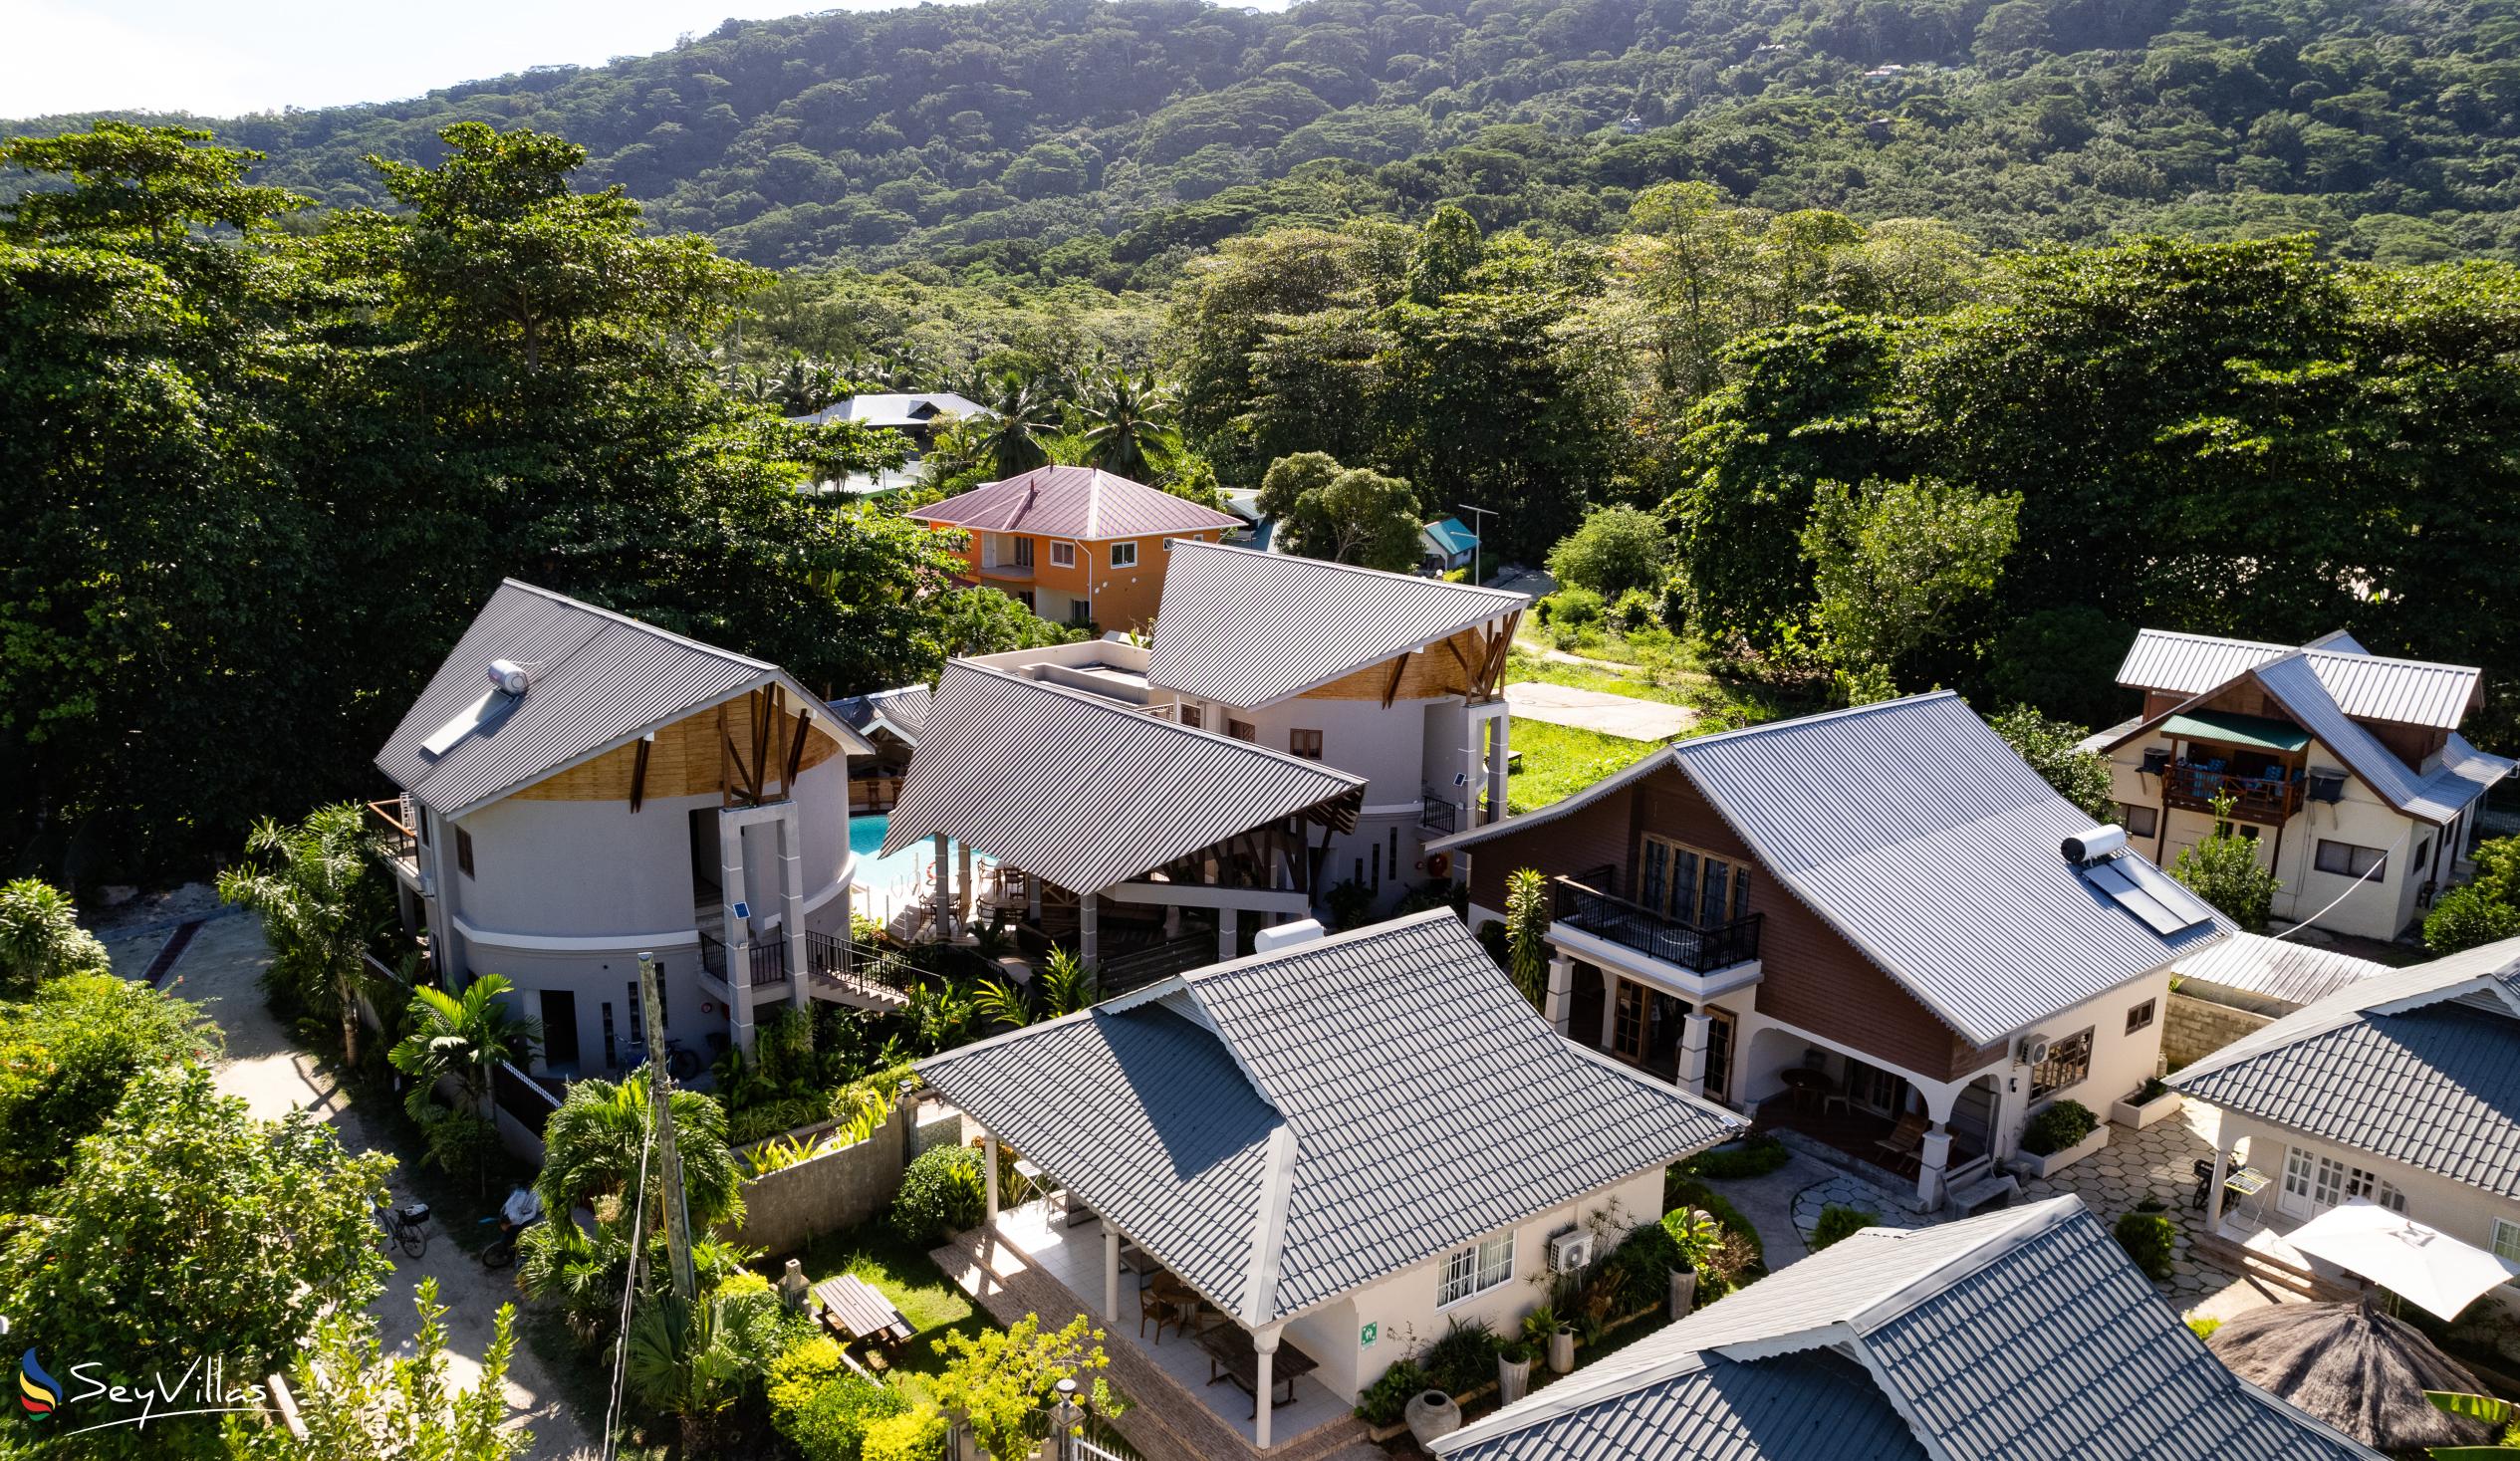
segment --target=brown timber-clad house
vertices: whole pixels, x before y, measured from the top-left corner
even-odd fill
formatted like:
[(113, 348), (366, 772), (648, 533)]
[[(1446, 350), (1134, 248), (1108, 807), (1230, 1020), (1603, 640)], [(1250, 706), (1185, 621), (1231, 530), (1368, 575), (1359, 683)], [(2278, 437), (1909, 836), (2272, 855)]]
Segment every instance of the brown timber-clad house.
[(1945, 692), (1678, 742), (1561, 802), (1429, 845), (1462, 857), (1473, 925), (1502, 916), (1508, 875), (1532, 867), (1553, 879), (1549, 1016), (1570, 1037), (1910, 1183), (1920, 1210), (1997, 1176), (2035, 1108), (2068, 1096), (2101, 1112), (2154, 1074), (2169, 963), (2226, 932), (2210, 910), (2062, 799), (1957, 698)]

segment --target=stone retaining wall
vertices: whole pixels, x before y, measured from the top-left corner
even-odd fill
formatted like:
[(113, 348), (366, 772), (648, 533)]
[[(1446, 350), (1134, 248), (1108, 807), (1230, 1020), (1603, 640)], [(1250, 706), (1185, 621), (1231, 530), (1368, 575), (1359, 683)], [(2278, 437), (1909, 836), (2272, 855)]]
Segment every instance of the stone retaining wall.
[[(859, 1224), (885, 1212), (900, 1184), (914, 1111), (906, 1099), (865, 1140), (744, 1182), (745, 1218), (730, 1238), (774, 1256), (795, 1253), (819, 1235)], [(828, 1126), (789, 1133), (810, 1141), (827, 1130)]]
[(2162, 1035), (2162, 1051), (2169, 1067), (2175, 1071), (2272, 1023), (2272, 1017), (2204, 1000), (2175, 990), (2168, 997)]

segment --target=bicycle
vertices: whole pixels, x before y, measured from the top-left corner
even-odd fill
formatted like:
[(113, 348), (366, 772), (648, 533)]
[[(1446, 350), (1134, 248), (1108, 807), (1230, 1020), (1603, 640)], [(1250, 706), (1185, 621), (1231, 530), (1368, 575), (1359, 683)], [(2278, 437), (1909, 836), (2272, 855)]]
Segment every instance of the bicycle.
[(416, 1259), (424, 1255), (428, 1241), (427, 1225), (431, 1211), (425, 1203), (414, 1202), (398, 1206), (378, 1205), (378, 1214), (387, 1240), (397, 1245), (406, 1256)]
[(518, 1241), (522, 1232), (533, 1223), (512, 1225), (505, 1223), (501, 1217), (495, 1215), (478, 1220), (481, 1225), (499, 1224), (502, 1230), (480, 1251), (479, 1258), (486, 1271), (498, 1271), (512, 1266), (517, 1259)]

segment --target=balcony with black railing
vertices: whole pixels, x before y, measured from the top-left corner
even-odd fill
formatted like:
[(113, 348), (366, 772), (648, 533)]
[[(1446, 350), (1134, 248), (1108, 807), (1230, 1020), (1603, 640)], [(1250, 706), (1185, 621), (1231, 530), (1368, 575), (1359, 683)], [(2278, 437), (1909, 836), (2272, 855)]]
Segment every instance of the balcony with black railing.
[(1419, 827), (1423, 830), (1439, 835), (1449, 835), (1459, 830), (1463, 809), (1457, 804), (1428, 790), (1422, 795)]
[(1553, 920), (1699, 975), (1758, 959), (1762, 915), (1755, 912), (1722, 924), (1702, 926), (1679, 920), (1613, 894), (1599, 884), (1615, 880), (1615, 869), (1602, 868), (1584, 878), (1553, 877)]

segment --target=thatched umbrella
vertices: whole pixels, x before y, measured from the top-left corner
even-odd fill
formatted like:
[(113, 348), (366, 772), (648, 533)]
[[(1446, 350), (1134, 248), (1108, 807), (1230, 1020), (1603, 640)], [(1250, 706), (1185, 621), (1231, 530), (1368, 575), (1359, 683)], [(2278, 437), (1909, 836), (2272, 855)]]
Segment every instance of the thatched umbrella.
[(2272, 1306), (2225, 1321), (2207, 1340), (2208, 1347), (2238, 1375), (2376, 1449), (2391, 1452), (2436, 1446), (2487, 1444), (2495, 1437), (2490, 1426), (2438, 1410), (2422, 1394), (2427, 1389), (2481, 1394), (2482, 1383), (2410, 1325), (2380, 1311), (2369, 1294), (2355, 1302)]

